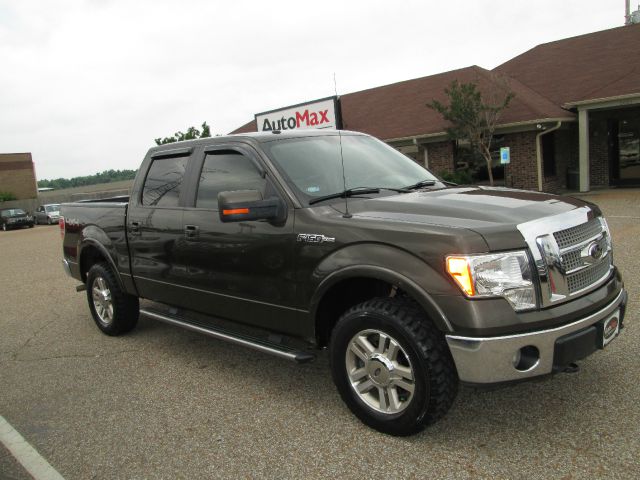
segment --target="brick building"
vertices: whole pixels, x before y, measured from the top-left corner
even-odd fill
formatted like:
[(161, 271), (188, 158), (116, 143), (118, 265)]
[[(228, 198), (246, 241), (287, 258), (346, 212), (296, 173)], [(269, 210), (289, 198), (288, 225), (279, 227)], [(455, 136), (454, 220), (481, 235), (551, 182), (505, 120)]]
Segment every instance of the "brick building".
[[(504, 168), (494, 163), (499, 183), (511, 187), (553, 192), (566, 188), (587, 191), (594, 187), (625, 185), (640, 185), (640, 50), (640, 23), (539, 45), (490, 71), (474, 66), (343, 95), (338, 98), (343, 128), (368, 133), (384, 140), (437, 173), (466, 169), (476, 171), (478, 181), (482, 181), (482, 163), (470, 156), (464, 144), (451, 142), (445, 132), (447, 124), (438, 113), (425, 105), (433, 100), (447, 101), (444, 91), (454, 80), (475, 83), (484, 95), (495, 93), (506, 84), (516, 96), (501, 117), (494, 139), (496, 154), (500, 147), (509, 146), (512, 162)], [(256, 122), (252, 121), (231, 133), (256, 131)]]
[(17, 200), (33, 199), (37, 197), (37, 187), (35, 173), (31, 153), (10, 153), (8, 154), (0, 154), (0, 192), (10, 193), (14, 195)]

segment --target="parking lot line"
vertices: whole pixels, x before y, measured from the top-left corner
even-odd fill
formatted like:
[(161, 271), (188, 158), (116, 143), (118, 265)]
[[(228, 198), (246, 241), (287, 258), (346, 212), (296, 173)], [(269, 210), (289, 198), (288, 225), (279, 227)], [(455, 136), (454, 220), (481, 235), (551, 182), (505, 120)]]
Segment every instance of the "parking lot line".
[(65, 480), (2, 416), (0, 416), (0, 441), (12, 454), (16, 459), (35, 480)]

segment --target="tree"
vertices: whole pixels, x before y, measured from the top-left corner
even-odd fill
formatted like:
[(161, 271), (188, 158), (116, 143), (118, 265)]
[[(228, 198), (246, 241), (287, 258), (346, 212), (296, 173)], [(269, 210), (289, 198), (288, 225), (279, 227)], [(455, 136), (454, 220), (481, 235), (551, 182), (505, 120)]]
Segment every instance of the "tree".
[(138, 171), (136, 170), (114, 170), (112, 169), (92, 175), (79, 177), (74, 177), (70, 179), (63, 178), (38, 180), (38, 188), (47, 188), (62, 189), (69, 188), (114, 182), (133, 179)]
[(460, 83), (455, 79), (445, 91), (450, 103), (446, 105), (436, 100), (426, 105), (441, 114), (451, 125), (446, 130), (449, 137), (455, 140), (465, 140), (469, 142), (472, 151), (481, 155), (486, 161), (491, 186), (493, 186), (492, 162), (490, 150), (494, 132), (499, 118), (515, 96), (505, 81), (497, 77), (491, 77), (491, 88), (486, 90), (484, 99), (476, 83)]
[(181, 141), (194, 139), (211, 137), (210, 128), (205, 121), (201, 126), (202, 132), (194, 127), (189, 127), (186, 133), (179, 131), (174, 134), (174, 136), (162, 138), (155, 138), (155, 144), (160, 145)]

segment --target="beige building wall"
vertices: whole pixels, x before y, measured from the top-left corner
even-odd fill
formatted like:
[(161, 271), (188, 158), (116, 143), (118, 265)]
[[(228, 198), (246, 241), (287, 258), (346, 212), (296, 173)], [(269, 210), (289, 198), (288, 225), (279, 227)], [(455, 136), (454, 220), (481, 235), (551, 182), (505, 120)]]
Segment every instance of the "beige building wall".
[(14, 194), (17, 200), (28, 199), (32, 199), (37, 197), (37, 187), (33, 162), (31, 153), (12, 153), (8, 154), (0, 154), (0, 192), (8, 192)]

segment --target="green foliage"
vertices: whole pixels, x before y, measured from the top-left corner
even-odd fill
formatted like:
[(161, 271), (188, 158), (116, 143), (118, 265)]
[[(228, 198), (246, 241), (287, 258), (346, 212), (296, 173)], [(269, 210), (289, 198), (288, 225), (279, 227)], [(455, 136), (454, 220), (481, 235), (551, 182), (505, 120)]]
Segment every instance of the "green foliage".
[(439, 174), (443, 180), (461, 185), (468, 185), (473, 183), (473, 178), (471, 174), (468, 170), (461, 169), (454, 172), (446, 171), (441, 171)]
[(38, 180), (38, 188), (48, 188), (61, 189), (107, 183), (134, 179), (137, 172), (137, 170), (107, 170), (94, 175), (75, 177), (70, 179), (60, 178), (49, 180)]
[(205, 122), (201, 125), (202, 131), (199, 130), (194, 127), (189, 127), (186, 133), (179, 131), (174, 134), (174, 136), (162, 138), (156, 138), (155, 141), (156, 145), (161, 145), (180, 141), (211, 137), (210, 126)]
[(435, 100), (426, 105), (441, 114), (450, 124), (446, 131), (449, 137), (455, 140), (468, 141), (473, 152), (482, 155), (487, 163), (491, 185), (493, 185), (493, 177), (491, 171), (491, 156), (490, 149), (494, 131), (501, 114), (509, 105), (514, 96), (505, 81), (493, 76), (490, 90), (484, 97), (475, 83), (460, 83), (455, 79), (445, 91), (450, 103), (446, 104)]
[(10, 192), (6, 192), (0, 191), (0, 202), (15, 200), (16, 200), (16, 198), (14, 194)]

